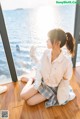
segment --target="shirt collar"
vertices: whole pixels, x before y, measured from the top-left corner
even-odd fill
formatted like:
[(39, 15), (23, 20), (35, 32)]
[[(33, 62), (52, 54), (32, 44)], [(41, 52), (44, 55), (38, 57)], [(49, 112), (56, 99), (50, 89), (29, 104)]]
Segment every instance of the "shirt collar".
[[(57, 62), (61, 62), (63, 58), (63, 52), (61, 51), (60, 55), (51, 63)], [(51, 62), (51, 53), (52, 49), (49, 49), (49, 50), (47, 54), (50, 64)]]

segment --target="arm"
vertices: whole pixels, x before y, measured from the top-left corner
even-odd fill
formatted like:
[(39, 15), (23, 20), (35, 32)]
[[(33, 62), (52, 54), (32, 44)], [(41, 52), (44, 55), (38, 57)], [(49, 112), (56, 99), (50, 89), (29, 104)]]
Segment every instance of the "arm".
[(36, 90), (37, 89), (38, 89), (41, 84), (42, 75), (41, 72), (41, 65), (39, 63), (37, 66), (35, 78), (34, 76), (35, 80), (34, 86)]
[(32, 46), (30, 50), (30, 55), (33, 61), (37, 64), (40, 62), (36, 55), (36, 47), (34, 46)]
[(63, 79), (66, 80), (70, 80), (72, 77), (73, 71), (72, 62), (68, 60), (68, 62), (66, 70), (64, 74), (64, 75)]
[(35, 81), (34, 85), (35, 89), (38, 89), (41, 84), (42, 77), (41, 70), (43, 62), (45, 56), (45, 52), (44, 52), (40, 61), (38, 61), (36, 70), (36, 74), (34, 78), (35, 78)]
[(68, 62), (66, 64), (67, 68), (66, 66), (66, 72), (65, 70), (64, 76), (60, 83), (58, 87), (57, 94), (57, 98), (60, 105), (65, 104), (65, 102), (69, 100), (69, 94), (70, 90), (69, 85), (69, 80), (71, 79), (73, 71), (72, 64), (72, 62), (68, 60)]

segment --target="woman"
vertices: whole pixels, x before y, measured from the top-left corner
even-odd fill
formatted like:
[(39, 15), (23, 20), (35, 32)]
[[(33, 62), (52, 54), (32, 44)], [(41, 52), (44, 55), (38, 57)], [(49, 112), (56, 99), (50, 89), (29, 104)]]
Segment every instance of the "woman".
[[(63, 78), (63, 80), (70, 80), (72, 76), (72, 62), (67, 58), (64, 56), (62, 51), (61, 49), (66, 43), (66, 45), (68, 49), (71, 53), (74, 51), (74, 46), (73, 41), (70, 45), (68, 42), (69, 42), (68, 39), (70, 37), (67, 37), (65, 32), (63, 30), (59, 29), (56, 29), (49, 31), (48, 35), (49, 39), (48, 38), (47, 44), (48, 50), (47, 50), (44, 52), (39, 65), (37, 68), (35, 79), (34, 83), (32, 85), (33, 79), (30, 79), (26, 85), (23, 89), (20, 95), (21, 95), (22, 98), (27, 101), (27, 104), (31, 105), (35, 105), (44, 101), (46, 101), (45, 104), (46, 107), (52, 106), (53, 105), (58, 104), (57, 95), (57, 91), (59, 84)], [(73, 36), (72, 39), (70, 40), (73, 40)]]

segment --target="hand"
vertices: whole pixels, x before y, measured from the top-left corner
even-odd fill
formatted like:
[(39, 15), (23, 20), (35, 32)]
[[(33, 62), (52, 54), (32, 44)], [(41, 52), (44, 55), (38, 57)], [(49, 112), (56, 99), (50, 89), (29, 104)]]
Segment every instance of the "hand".
[(36, 47), (34, 46), (32, 46), (30, 50), (30, 55), (31, 57), (35, 57), (36, 55)]

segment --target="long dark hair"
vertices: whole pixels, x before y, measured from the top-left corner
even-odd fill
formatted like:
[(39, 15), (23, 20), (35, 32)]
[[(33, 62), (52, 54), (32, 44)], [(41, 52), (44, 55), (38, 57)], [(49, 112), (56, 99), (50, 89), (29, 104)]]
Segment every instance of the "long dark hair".
[(54, 30), (50, 30), (48, 33), (48, 35), (52, 44), (53, 44), (55, 40), (58, 41), (60, 41), (61, 42), (60, 47), (61, 49), (65, 44), (67, 48), (72, 55), (74, 54), (74, 45), (75, 47), (74, 39), (71, 34), (72, 33), (67, 32), (66, 34), (62, 29), (52, 29)]

